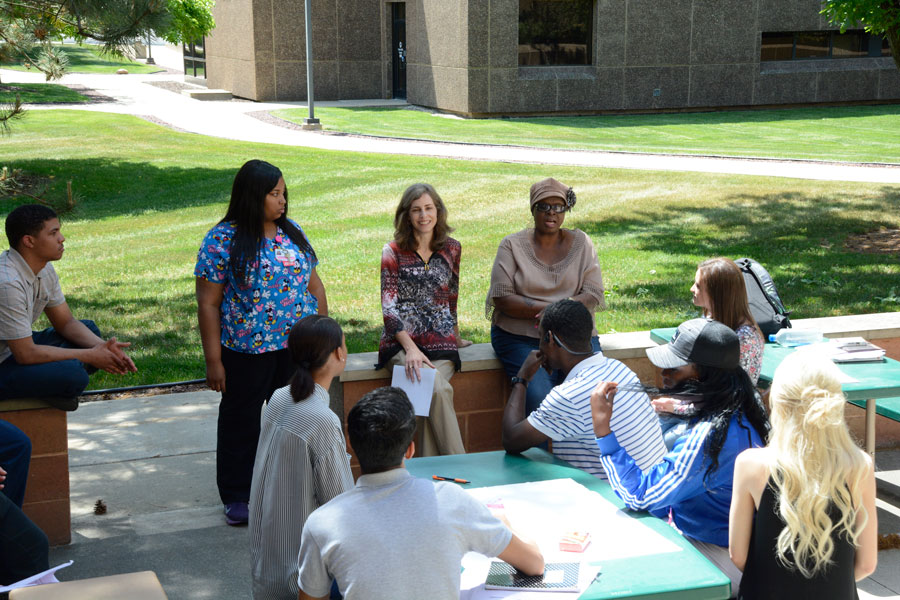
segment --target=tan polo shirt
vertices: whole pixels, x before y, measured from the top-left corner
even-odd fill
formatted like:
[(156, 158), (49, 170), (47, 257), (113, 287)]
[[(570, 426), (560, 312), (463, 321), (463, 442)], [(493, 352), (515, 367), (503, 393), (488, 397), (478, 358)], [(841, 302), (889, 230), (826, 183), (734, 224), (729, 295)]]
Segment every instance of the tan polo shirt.
[[(592, 295), (598, 304), (591, 312), (593, 318), (596, 312), (605, 308), (604, 287), (597, 253), (589, 236), (577, 228), (568, 231), (575, 237), (566, 258), (553, 265), (546, 265), (537, 258), (531, 241), (534, 230), (530, 228), (507, 236), (500, 243), (491, 273), (490, 287), (486, 300), (486, 316), (492, 320), (492, 324), (511, 334), (537, 338), (538, 334), (534, 319), (524, 319), (512, 317), (494, 309), (494, 299), (510, 295), (518, 295), (544, 302), (553, 302), (585, 293)], [(595, 327), (591, 335), (598, 335)]]
[(32, 335), (32, 325), (47, 307), (55, 307), (65, 302), (56, 272), (49, 262), (36, 276), (24, 259), (16, 250), (12, 248), (0, 254), (0, 363), (12, 355), (6, 340), (21, 339)]

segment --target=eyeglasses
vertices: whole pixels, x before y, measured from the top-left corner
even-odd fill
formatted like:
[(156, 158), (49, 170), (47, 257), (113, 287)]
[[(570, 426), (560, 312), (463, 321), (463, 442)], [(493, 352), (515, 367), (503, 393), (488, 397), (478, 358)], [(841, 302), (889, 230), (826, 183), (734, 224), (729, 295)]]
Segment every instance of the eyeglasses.
[(544, 335), (544, 341), (549, 343), (551, 335), (555, 343), (564, 350), (570, 354), (575, 355), (592, 355), (596, 353), (593, 350), (587, 351), (574, 351), (569, 348), (564, 344), (561, 341), (552, 331), (547, 331)]
[(565, 204), (557, 205), (553, 205), (543, 202), (539, 202), (535, 204), (535, 210), (539, 212), (559, 214), (567, 211), (570, 208)]

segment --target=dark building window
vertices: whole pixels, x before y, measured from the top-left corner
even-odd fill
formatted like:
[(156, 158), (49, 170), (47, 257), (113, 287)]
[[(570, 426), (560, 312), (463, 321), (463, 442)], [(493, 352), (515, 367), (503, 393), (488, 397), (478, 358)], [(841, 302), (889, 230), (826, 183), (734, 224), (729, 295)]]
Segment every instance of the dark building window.
[(185, 76), (201, 78), (205, 79), (206, 77), (204, 38), (200, 38), (200, 40), (190, 43), (183, 44), (183, 51)]
[(800, 32), (795, 34), (794, 43), (794, 58), (800, 59), (809, 58), (827, 58), (829, 54), (829, 34), (826, 32)]
[(836, 31), (798, 32), (762, 32), (761, 61), (773, 61), (842, 58), (857, 58), (889, 56), (890, 50), (887, 39), (876, 35), (869, 34), (862, 30), (849, 30), (842, 34)]
[(523, 66), (562, 65), (588, 65), (592, 63), (592, 29), (594, 0), (519, 0), (519, 36), (518, 65)]

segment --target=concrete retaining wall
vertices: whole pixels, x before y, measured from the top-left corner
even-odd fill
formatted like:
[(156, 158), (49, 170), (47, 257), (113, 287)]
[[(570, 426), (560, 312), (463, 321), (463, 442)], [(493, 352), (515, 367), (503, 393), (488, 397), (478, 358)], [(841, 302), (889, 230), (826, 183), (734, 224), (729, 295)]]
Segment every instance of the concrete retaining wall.
[[(454, 402), (465, 446), (469, 453), (501, 449), (501, 421), (504, 407), (510, 391), (507, 378), (490, 345), (485, 343), (461, 349), (462, 370), (450, 380), (454, 390)], [(870, 314), (794, 320), (794, 327), (798, 329), (820, 329), (828, 338), (861, 336), (884, 348), (890, 357), (900, 361), (900, 313)], [(387, 370), (374, 370), (377, 352), (350, 355), (345, 373), (331, 387), (332, 408), (345, 418), (351, 407), (367, 392), (391, 382)], [(646, 384), (655, 382), (656, 370), (646, 357), (645, 349), (656, 345), (648, 331), (600, 335), (604, 355), (625, 362)], [(900, 447), (900, 423), (878, 416), (876, 428), (878, 448)], [(846, 416), (852, 432), (860, 442), (864, 438), (865, 410), (847, 403)]]

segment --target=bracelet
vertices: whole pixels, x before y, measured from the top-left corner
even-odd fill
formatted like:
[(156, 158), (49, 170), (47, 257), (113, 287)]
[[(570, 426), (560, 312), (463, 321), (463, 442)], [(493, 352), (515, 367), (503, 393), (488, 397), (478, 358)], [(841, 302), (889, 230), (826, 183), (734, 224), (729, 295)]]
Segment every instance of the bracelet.
[(512, 387), (513, 386), (518, 383), (519, 383), (523, 384), (527, 389), (529, 382), (529, 380), (516, 376), (515, 376), (510, 379), (510, 383)]

